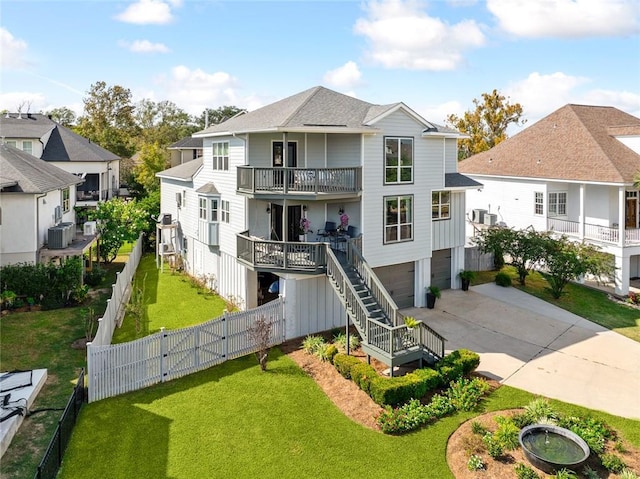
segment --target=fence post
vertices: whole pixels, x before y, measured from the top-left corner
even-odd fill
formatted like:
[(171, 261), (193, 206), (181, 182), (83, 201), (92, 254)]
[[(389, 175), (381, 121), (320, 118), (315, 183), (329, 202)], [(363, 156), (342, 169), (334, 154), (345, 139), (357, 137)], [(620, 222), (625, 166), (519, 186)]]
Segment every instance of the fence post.
[(164, 382), (165, 372), (165, 359), (166, 355), (165, 350), (166, 352), (165, 337), (166, 337), (165, 332), (165, 327), (161, 327), (160, 330), (161, 337), (160, 344), (160, 382)]
[(225, 359), (228, 358), (228, 331), (227, 316), (227, 311), (228, 310), (224, 309), (222, 315), (221, 322), (222, 320), (223, 329), (222, 333), (223, 345), (223, 350), (222, 354)]

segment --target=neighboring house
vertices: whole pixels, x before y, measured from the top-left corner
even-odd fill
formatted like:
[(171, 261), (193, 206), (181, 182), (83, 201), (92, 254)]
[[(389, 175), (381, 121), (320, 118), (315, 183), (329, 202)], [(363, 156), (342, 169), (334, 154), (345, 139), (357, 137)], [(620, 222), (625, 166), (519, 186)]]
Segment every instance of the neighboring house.
[(0, 134), (6, 143), (77, 176), (81, 177), (84, 181), (76, 190), (77, 206), (96, 206), (99, 201), (105, 201), (118, 195), (120, 158), (116, 155), (50, 119), (47, 115), (26, 113), (22, 114), (8, 113), (0, 116)]
[[(0, 142), (0, 266), (17, 263), (35, 263), (39, 261), (44, 246), (48, 243), (50, 230), (52, 227), (63, 228), (67, 225), (73, 225), (75, 218), (74, 210), (76, 187), (82, 182), (80, 178), (14, 147)], [(54, 231), (67, 242), (76, 233), (74, 229)], [(59, 244), (59, 252), (70, 244)]]
[(188, 137), (180, 140), (170, 145), (168, 149), (170, 152), (170, 166), (172, 167), (197, 159), (202, 157), (203, 149), (202, 151), (203, 139), (201, 138)]
[[(459, 287), (458, 271), (464, 268), (465, 189), (481, 185), (457, 173), (457, 132), (428, 122), (402, 103), (376, 105), (317, 86), (249, 113), (242, 114), (193, 135), (202, 141), (203, 157), (158, 173), (161, 180), (161, 212), (171, 219), (163, 222), (158, 254), (179, 254), (188, 273), (211, 282), (220, 294), (244, 308), (253, 308), (280, 293), (286, 300), (286, 337), (291, 338), (346, 325), (347, 316), (358, 327), (364, 342), (371, 345), (368, 355), (388, 351), (390, 342), (374, 345), (365, 325), (383, 328), (372, 317), (398, 325), (397, 307), (425, 306), (425, 288), (431, 284), (444, 288)], [(337, 230), (343, 218), (351, 229)], [(310, 231), (300, 230), (308, 220)], [(357, 280), (366, 285), (347, 285)]]
[(569, 104), (552, 113), (538, 122), (489, 150), (466, 159), (459, 164), (459, 171), (484, 184), (483, 190), (468, 190), (467, 195), (467, 210), (470, 220), (489, 224), (502, 222), (509, 227), (520, 229), (532, 226), (537, 230), (551, 230), (598, 246), (615, 257), (615, 289), (618, 294), (628, 294), (630, 279), (640, 276), (639, 191), (634, 185), (634, 175), (640, 171), (640, 119), (612, 107), (589, 106)]

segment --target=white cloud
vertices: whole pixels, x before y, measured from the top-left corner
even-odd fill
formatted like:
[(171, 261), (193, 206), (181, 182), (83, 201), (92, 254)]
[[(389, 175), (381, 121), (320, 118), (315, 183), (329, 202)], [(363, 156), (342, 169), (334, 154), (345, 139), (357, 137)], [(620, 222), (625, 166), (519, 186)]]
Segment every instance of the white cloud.
[(132, 52), (137, 53), (167, 53), (171, 51), (167, 46), (162, 43), (153, 43), (147, 40), (137, 40), (132, 42), (122, 41), (119, 42), (119, 46), (127, 49)]
[(161, 25), (170, 23), (173, 19), (171, 8), (180, 6), (182, 1), (171, 1), (167, 2), (160, 0), (140, 0), (131, 4), (121, 13), (115, 16), (116, 19), (127, 23), (140, 24), (156, 24)]
[(17, 112), (18, 107), (22, 106), (22, 112), (26, 114), (28, 108), (30, 113), (35, 113), (45, 109), (47, 105), (44, 94), (39, 92), (18, 91), (12, 92), (0, 93), (0, 110), (8, 110), (11, 112)]
[(487, 8), (496, 17), (500, 27), (513, 35), (525, 37), (561, 37), (624, 36), (640, 32), (640, 3), (636, 0), (554, 0), (550, 1), (514, 0), (487, 0)]
[(324, 75), (323, 79), (329, 86), (343, 90), (352, 88), (360, 84), (362, 75), (356, 63), (352, 61), (350, 61), (335, 69), (329, 71)]
[(479, 25), (474, 20), (467, 20), (451, 25), (438, 18), (427, 16), (421, 0), (381, 0), (369, 2), (366, 6), (367, 18), (359, 18), (354, 27), (354, 32), (367, 38), (370, 46), (367, 55), (372, 61), (388, 68), (401, 68), (413, 70), (428, 70), (439, 71), (452, 70), (461, 65), (464, 59), (463, 55), (464, 51), (482, 46), (486, 41)]
[(25, 54), (27, 50), (27, 43), (20, 39), (16, 38), (7, 30), (3, 28), (0, 28), (0, 50), (2, 53), (0, 56), (2, 68), (11, 69), (19, 69), (24, 67), (28, 64), (25, 58)]

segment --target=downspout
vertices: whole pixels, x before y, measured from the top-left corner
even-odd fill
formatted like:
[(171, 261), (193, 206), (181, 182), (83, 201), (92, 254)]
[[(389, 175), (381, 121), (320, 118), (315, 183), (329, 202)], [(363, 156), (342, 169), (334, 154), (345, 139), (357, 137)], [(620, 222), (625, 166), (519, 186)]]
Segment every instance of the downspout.
[(47, 193), (44, 194), (36, 197), (36, 249), (36, 263), (40, 262), (39, 261), (39, 253), (41, 248), (39, 244), (39, 225), (40, 227), (39, 220), (39, 208), (40, 202), (39, 200), (46, 197)]

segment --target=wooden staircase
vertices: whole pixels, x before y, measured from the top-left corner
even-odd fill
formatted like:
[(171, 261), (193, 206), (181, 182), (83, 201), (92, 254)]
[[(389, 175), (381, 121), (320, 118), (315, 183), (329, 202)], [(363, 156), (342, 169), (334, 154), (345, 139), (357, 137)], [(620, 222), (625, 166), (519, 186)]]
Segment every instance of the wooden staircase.
[(345, 307), (348, 317), (355, 326), (361, 338), (361, 346), (368, 357), (373, 357), (390, 367), (392, 376), (394, 367), (414, 361), (434, 363), (444, 357), (444, 338), (423, 323), (411, 330), (404, 324), (404, 318), (393, 300), (371, 268), (364, 259), (358, 247), (358, 239), (347, 241), (346, 251), (337, 251), (327, 248), (327, 275), (331, 284)]

